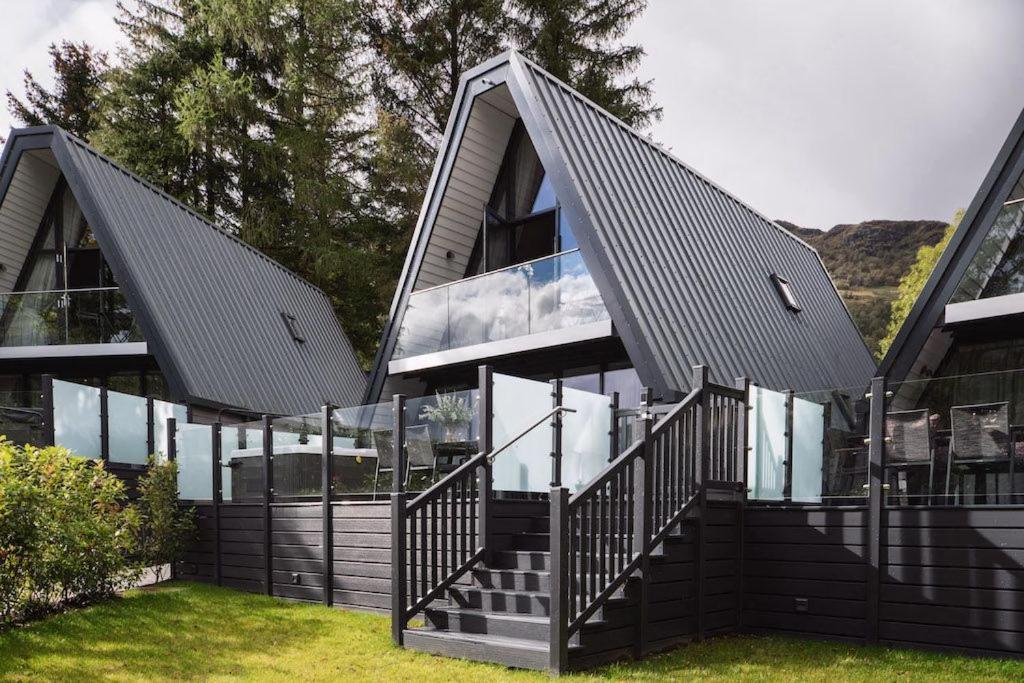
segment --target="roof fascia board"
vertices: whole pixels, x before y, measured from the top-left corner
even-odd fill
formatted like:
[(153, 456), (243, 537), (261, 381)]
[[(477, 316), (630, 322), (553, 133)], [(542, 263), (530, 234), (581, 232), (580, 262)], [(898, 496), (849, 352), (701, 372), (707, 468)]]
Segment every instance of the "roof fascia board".
[(890, 381), (901, 381), (905, 379), (932, 330), (938, 323), (950, 298), (988, 232), (985, 228), (991, 226), (1016, 181), (1024, 171), (1024, 111), (1022, 111), (955, 232), (879, 367), (878, 374), (884, 376)]
[(152, 320), (148, 308), (137, 294), (127, 265), (121, 253), (110, 237), (105, 217), (99, 209), (85, 183), (82, 179), (61, 135), (53, 135), (51, 147), (62, 173), (91, 228), (95, 238), (128, 304), (142, 331), (150, 352), (155, 358), (174, 396), (187, 396), (189, 391), (168, 346), (158, 333), (159, 327)]
[(401, 276), (399, 280), (366, 389), (365, 403), (373, 403), (378, 399), (387, 375), (387, 362), (393, 353), (402, 318), (416, 275), (420, 269), (438, 212), (447, 187), (474, 100), (480, 95), (506, 82), (509, 57), (508, 52), (490, 60), (466, 73), (461, 80), (455, 99), (456, 105), (450, 114), (421, 210), (410, 244)]
[(642, 382), (667, 399), (683, 388), (668, 386), (665, 373), (655, 365), (652, 354), (640, 331), (634, 310), (625, 304), (628, 298), (620, 283), (610, 275), (614, 271), (594, 228), (590, 214), (575, 181), (572, 177), (559, 142), (552, 133), (554, 128), (544, 111), (521, 56), (514, 53), (511, 58), (511, 75), (508, 85), (531, 140), (551, 181), (561, 209), (566, 213), (585, 262), (625, 348)]

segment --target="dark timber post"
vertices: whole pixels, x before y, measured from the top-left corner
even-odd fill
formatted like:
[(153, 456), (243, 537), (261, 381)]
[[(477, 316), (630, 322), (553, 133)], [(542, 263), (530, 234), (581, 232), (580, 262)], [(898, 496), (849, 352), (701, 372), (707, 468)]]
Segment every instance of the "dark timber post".
[(610, 443), (609, 462), (615, 461), (619, 454), (619, 439), (620, 441), (618, 413), (620, 400), (619, 392), (613, 392), (611, 396), (610, 406), (611, 418), (611, 427), (609, 435)]
[[(393, 398), (393, 463), (391, 506), (391, 518), (392, 522), (391, 541), (392, 586), (391, 595), (391, 621), (393, 642), (400, 647), (403, 643), (403, 637), (406, 626), (407, 583), (406, 544), (406, 495), (403, 489), (404, 479), (402, 475), (406, 467), (405, 435), (406, 431), (406, 397), (397, 393)], [(436, 537), (433, 542), (438, 543)]]
[(214, 550), (214, 580), (217, 586), (222, 585), (222, 564), (220, 540), (220, 511), (223, 497), (222, 486), (222, 424), (218, 422), (213, 424), (211, 428), (212, 438), (212, 479)]
[(155, 420), (154, 399), (151, 397), (147, 397), (147, 455), (156, 455), (155, 430)]
[(177, 424), (177, 419), (172, 417), (166, 419), (166, 442), (166, 455), (168, 461), (175, 461), (177, 457), (176, 426)]
[[(494, 545), (489, 536), (491, 529), (490, 517), (492, 493), (492, 466), (485, 460), (478, 468), (477, 476), (478, 480), (479, 513), (478, 520), (478, 538), (484, 550), (484, 564), (490, 564)], [(491, 453), (493, 449), (493, 373), (491, 366), (483, 365), (479, 367), (479, 453)]]
[(738, 378), (735, 383), (736, 388), (743, 392), (743, 401), (739, 408), (740, 412), (738, 416), (736, 479), (740, 483), (738, 487), (739, 500), (737, 509), (738, 513), (737, 524), (737, 580), (736, 623), (738, 627), (742, 627), (745, 584), (744, 583), (745, 561), (744, 540), (745, 511), (747, 500), (747, 459), (749, 450), (748, 437), (750, 406), (750, 387), (751, 383), (749, 378)]
[(332, 418), (334, 409), (332, 405), (328, 404), (323, 406), (321, 411), (322, 469), (322, 580), (323, 604), (328, 607), (333, 605), (333, 519), (332, 508), (333, 478), (333, 422)]
[(271, 501), (273, 494), (273, 424), (271, 416), (265, 414), (262, 419), (263, 427), (263, 496), (264, 528), (265, 591), (267, 595), (273, 595), (272, 529), (272, 520)]
[(693, 367), (692, 384), (694, 389), (700, 388), (700, 403), (697, 452), (699, 461), (696, 480), (698, 500), (697, 567), (696, 606), (697, 640), (704, 638), (705, 622), (704, 615), (705, 609), (704, 603), (706, 568), (706, 548), (707, 496), (705, 485), (710, 473), (710, 393), (708, 389), (709, 372), (707, 366), (702, 365)]
[(41, 380), (43, 423), (43, 437), (45, 441), (45, 445), (55, 445), (55, 431), (53, 389), (54, 376), (49, 374), (43, 374)]
[[(562, 441), (563, 419), (561, 411), (555, 411), (552, 416), (551, 426), (552, 430), (551, 468), (552, 476), (550, 485), (552, 489), (560, 488), (562, 484)], [(559, 379), (551, 380), (552, 409), (556, 409), (561, 406), (563, 394), (563, 381)]]
[(568, 660), (568, 630), (570, 569), (568, 565), (570, 538), (568, 513), (569, 491), (561, 486), (553, 486), (550, 492), (550, 594), (549, 598), (550, 610), (549, 671), (553, 674), (558, 674), (565, 670)]
[(884, 377), (876, 377), (871, 380), (869, 418), (869, 436), (867, 440), (869, 461), (868, 500), (867, 587), (866, 617), (867, 623), (866, 641), (870, 643), (877, 642), (879, 619), (879, 594), (881, 563), (881, 523), (883, 488), (884, 425), (885, 417), (886, 391)]
[(100, 387), (100, 416), (100, 454), (101, 458), (104, 462), (108, 462), (110, 458), (110, 437), (109, 420), (108, 397), (108, 391), (106, 387)]
[(792, 390), (787, 390), (786, 397), (785, 430), (784, 434), (785, 438), (784, 475), (783, 498), (786, 502), (790, 502), (792, 498), (792, 488), (794, 468), (793, 457), (794, 447), (794, 440), (793, 436), (794, 428), (794, 410), (795, 392)]
[(652, 534), (651, 503), (653, 483), (652, 448), (651, 438), (653, 423), (653, 390), (647, 386), (643, 393), (643, 403), (641, 407), (641, 416), (643, 435), (643, 450), (641, 456), (635, 460), (634, 483), (634, 551), (639, 553), (640, 596), (637, 615), (637, 630), (634, 642), (634, 656), (642, 657), (647, 649), (649, 622), (650, 549), (648, 545)]

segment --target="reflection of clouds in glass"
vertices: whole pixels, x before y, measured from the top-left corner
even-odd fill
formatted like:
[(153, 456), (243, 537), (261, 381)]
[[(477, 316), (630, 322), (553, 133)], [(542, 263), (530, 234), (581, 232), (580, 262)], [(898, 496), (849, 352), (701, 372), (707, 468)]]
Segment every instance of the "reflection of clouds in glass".
[(449, 286), (413, 294), (405, 313), (394, 355), (398, 358), (521, 336), (533, 333), (576, 326), (609, 319), (598, 291), (578, 252), (571, 253), (453, 283)]

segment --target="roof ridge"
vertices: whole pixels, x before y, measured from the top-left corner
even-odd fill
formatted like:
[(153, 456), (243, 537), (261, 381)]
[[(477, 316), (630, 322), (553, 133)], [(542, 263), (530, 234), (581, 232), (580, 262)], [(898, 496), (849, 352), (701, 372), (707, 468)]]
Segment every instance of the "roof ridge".
[(598, 104), (517, 51), (513, 50), (508, 52), (511, 59), (519, 59), (526, 65), (613, 123), (687, 172), (706, 184), (713, 190), (723, 195), (734, 202), (757, 218), (820, 257), (818, 251), (811, 245), (763, 214), (744, 201), (689, 165), (673, 153), (647, 135), (626, 123)]
[[(212, 220), (198, 211), (137, 174), (125, 168), (117, 162), (99, 151), (77, 136), (56, 125), (45, 126), (64, 135), (67, 140), (128, 177), (162, 198), (227, 239), (231, 240), (307, 286), (328, 297), (323, 290), (236, 235), (218, 225)], [(18, 131), (30, 131), (30, 127)]]

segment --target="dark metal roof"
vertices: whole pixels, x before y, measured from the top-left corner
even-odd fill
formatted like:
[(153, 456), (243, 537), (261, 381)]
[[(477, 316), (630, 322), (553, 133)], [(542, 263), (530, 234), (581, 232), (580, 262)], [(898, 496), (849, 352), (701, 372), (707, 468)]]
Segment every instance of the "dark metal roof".
[[(361, 399), (366, 379), (324, 293), (247, 244), (220, 229), (199, 214), (118, 165), (59, 128), (14, 130), (11, 138), (51, 131), (51, 149), (142, 329), (150, 348), (177, 398), (277, 415), (316, 411), (324, 402), (355, 406)], [(294, 316), (305, 340), (301, 343), (294, 340), (282, 314)]]
[(902, 381), (906, 378), (934, 327), (941, 322), (946, 307), (1015, 184), (1024, 172), (1024, 112), (1022, 110), (956, 230), (882, 362), (878, 372), (890, 381)]
[[(719, 382), (746, 375), (767, 386), (800, 390), (865, 385), (875, 368), (873, 359), (815, 250), (725, 191), (534, 64), (513, 52), (489, 61), (464, 76), (396, 298), (368, 393), (380, 392), (403, 308), (429, 235), (435, 194), (443, 190), (448, 147), (457, 143), (469, 100), (484, 89), (506, 83), (579, 243), (581, 252), (642, 381), (663, 392), (688, 390), (692, 365), (706, 363)], [(790, 312), (770, 279), (773, 273), (789, 281), (803, 310)]]

